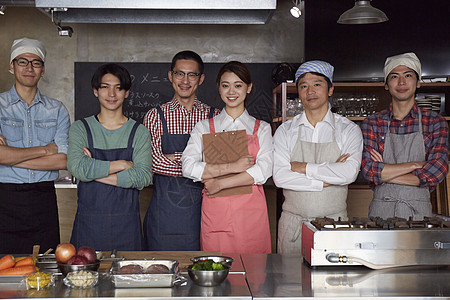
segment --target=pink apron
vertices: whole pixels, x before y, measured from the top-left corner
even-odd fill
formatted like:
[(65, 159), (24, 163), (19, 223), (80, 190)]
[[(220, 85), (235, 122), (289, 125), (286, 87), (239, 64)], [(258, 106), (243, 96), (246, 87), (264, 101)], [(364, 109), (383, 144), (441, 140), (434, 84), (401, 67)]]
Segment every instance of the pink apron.
[[(201, 251), (220, 251), (223, 253), (271, 253), (271, 240), (266, 201), (263, 186), (254, 184), (252, 193), (248, 194), (211, 198), (203, 192), (202, 212), (201, 221)], [(260, 123), (260, 120), (256, 120), (254, 130), (252, 135), (247, 135), (248, 145), (248, 151), (255, 159), (259, 150), (259, 144), (257, 134)], [(209, 121), (211, 134), (215, 132), (214, 123), (211, 117)]]

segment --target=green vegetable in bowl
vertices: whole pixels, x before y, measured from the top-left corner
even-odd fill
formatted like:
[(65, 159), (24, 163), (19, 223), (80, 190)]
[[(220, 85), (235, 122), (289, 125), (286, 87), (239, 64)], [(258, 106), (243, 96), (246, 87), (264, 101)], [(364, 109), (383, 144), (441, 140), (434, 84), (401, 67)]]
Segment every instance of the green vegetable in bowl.
[(220, 263), (215, 263), (212, 259), (208, 259), (208, 260), (195, 263), (192, 267), (192, 270), (203, 270), (207, 271), (218, 270), (223, 270), (226, 268)]

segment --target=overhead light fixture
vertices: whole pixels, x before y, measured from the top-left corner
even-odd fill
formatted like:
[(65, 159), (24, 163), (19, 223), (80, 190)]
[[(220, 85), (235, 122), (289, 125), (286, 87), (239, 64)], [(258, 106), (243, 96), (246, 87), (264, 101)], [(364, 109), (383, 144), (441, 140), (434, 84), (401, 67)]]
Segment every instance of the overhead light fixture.
[(379, 23), (387, 21), (388, 19), (385, 13), (378, 9), (371, 6), (370, 3), (371, 0), (355, 0), (355, 4), (354, 7), (344, 12), (338, 19), (337, 23), (344, 24), (364, 24)]
[(54, 12), (57, 11), (67, 11), (67, 8), (53, 8), (49, 11), (51, 11), (52, 23), (56, 25), (58, 29), (58, 35), (61, 36), (66, 36), (71, 37), (73, 33), (73, 29), (69, 26), (61, 26), (60, 21), (56, 22), (54, 16)]
[(301, 16), (302, 12), (301, 7), (302, 1), (300, 0), (292, 0), (292, 1), (294, 5), (290, 10), (291, 15), (296, 18), (299, 18)]
[(0, 7), (0, 14), (2, 15), (6, 14), (4, 13), (6, 8), (6, 7), (7, 6), (3, 5), (1, 6)]

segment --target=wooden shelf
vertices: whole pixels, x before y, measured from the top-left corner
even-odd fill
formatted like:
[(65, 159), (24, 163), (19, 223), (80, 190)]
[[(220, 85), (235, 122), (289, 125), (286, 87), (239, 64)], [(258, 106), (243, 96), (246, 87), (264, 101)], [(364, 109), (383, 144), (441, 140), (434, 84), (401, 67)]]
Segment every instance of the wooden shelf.
[[(384, 82), (335, 82), (332, 84), (336, 87), (380, 87), (384, 88)], [(282, 84), (286, 84), (287, 92), (287, 93), (291, 94), (292, 93), (297, 93), (296, 83), (283, 83), (273, 89), (273, 93), (277, 93), (281, 94), (282, 92)], [(422, 82), (421, 84), (421, 88), (425, 88), (429, 87), (431, 88), (435, 87), (437, 88), (450, 87), (450, 82), (431, 82), (433, 83), (426, 82)], [(417, 91), (420, 92), (420, 89)]]
[[(380, 100), (376, 111), (380, 111), (389, 107), (391, 97), (384, 87), (384, 82), (334, 82), (334, 93), (340, 93), (344, 94), (349, 93), (363, 93), (376, 95)], [(297, 95), (296, 83), (282, 83), (273, 89), (273, 132), (275, 132), (277, 126), (285, 121), (293, 118), (286, 115), (287, 94), (293, 94)], [(450, 216), (450, 173), (446, 179), (438, 186), (436, 199), (432, 201), (433, 206), (436, 213)], [(422, 82), (420, 87), (416, 93), (445, 93), (445, 99), (450, 102), (450, 82)], [(351, 185), (352, 189), (365, 191), (368, 190), (368, 186)], [(367, 117), (347, 117), (353, 121), (362, 121)], [(450, 121), (450, 116), (443, 116), (449, 123)]]

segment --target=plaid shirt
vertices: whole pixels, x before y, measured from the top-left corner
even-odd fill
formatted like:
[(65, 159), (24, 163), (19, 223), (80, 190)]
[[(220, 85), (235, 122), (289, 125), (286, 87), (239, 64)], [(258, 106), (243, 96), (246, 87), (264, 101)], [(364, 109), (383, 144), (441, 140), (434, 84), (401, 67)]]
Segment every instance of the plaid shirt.
[[(181, 160), (182, 152), (176, 152), (174, 161), (167, 158), (163, 153), (162, 148), (161, 137), (163, 134), (163, 128), (159, 114), (156, 108), (153, 108), (145, 115), (143, 123), (149, 130), (151, 134), (152, 152), (152, 167), (154, 173), (170, 176), (182, 176), (182, 167)], [(169, 134), (189, 134), (198, 121), (208, 118), (211, 107), (201, 102), (196, 97), (192, 109), (189, 111), (174, 98), (172, 100), (162, 105), (161, 108), (164, 114), (167, 124)], [(217, 115), (220, 111), (216, 109), (214, 115)]]
[[(391, 119), (390, 132), (394, 134), (407, 134), (419, 131), (418, 114), (418, 108), (416, 103), (409, 114), (402, 120), (394, 119), (392, 112), (392, 103), (390, 108), (374, 114), (363, 121), (361, 127), (364, 139), (364, 146), (362, 162), (362, 171), (365, 178), (369, 181), (372, 188), (383, 183), (381, 179), (381, 172), (384, 167), (384, 162), (374, 162), (368, 149), (373, 149), (383, 155), (385, 138), (389, 119)], [(430, 191), (434, 190), (437, 184), (441, 182), (445, 177), (448, 171), (448, 125), (445, 119), (436, 113), (429, 110), (421, 109), (422, 117), (422, 127), (426, 154), (425, 158), (427, 162), (423, 167), (412, 172), (412, 174), (418, 177), (420, 181), (420, 187), (428, 186)]]

